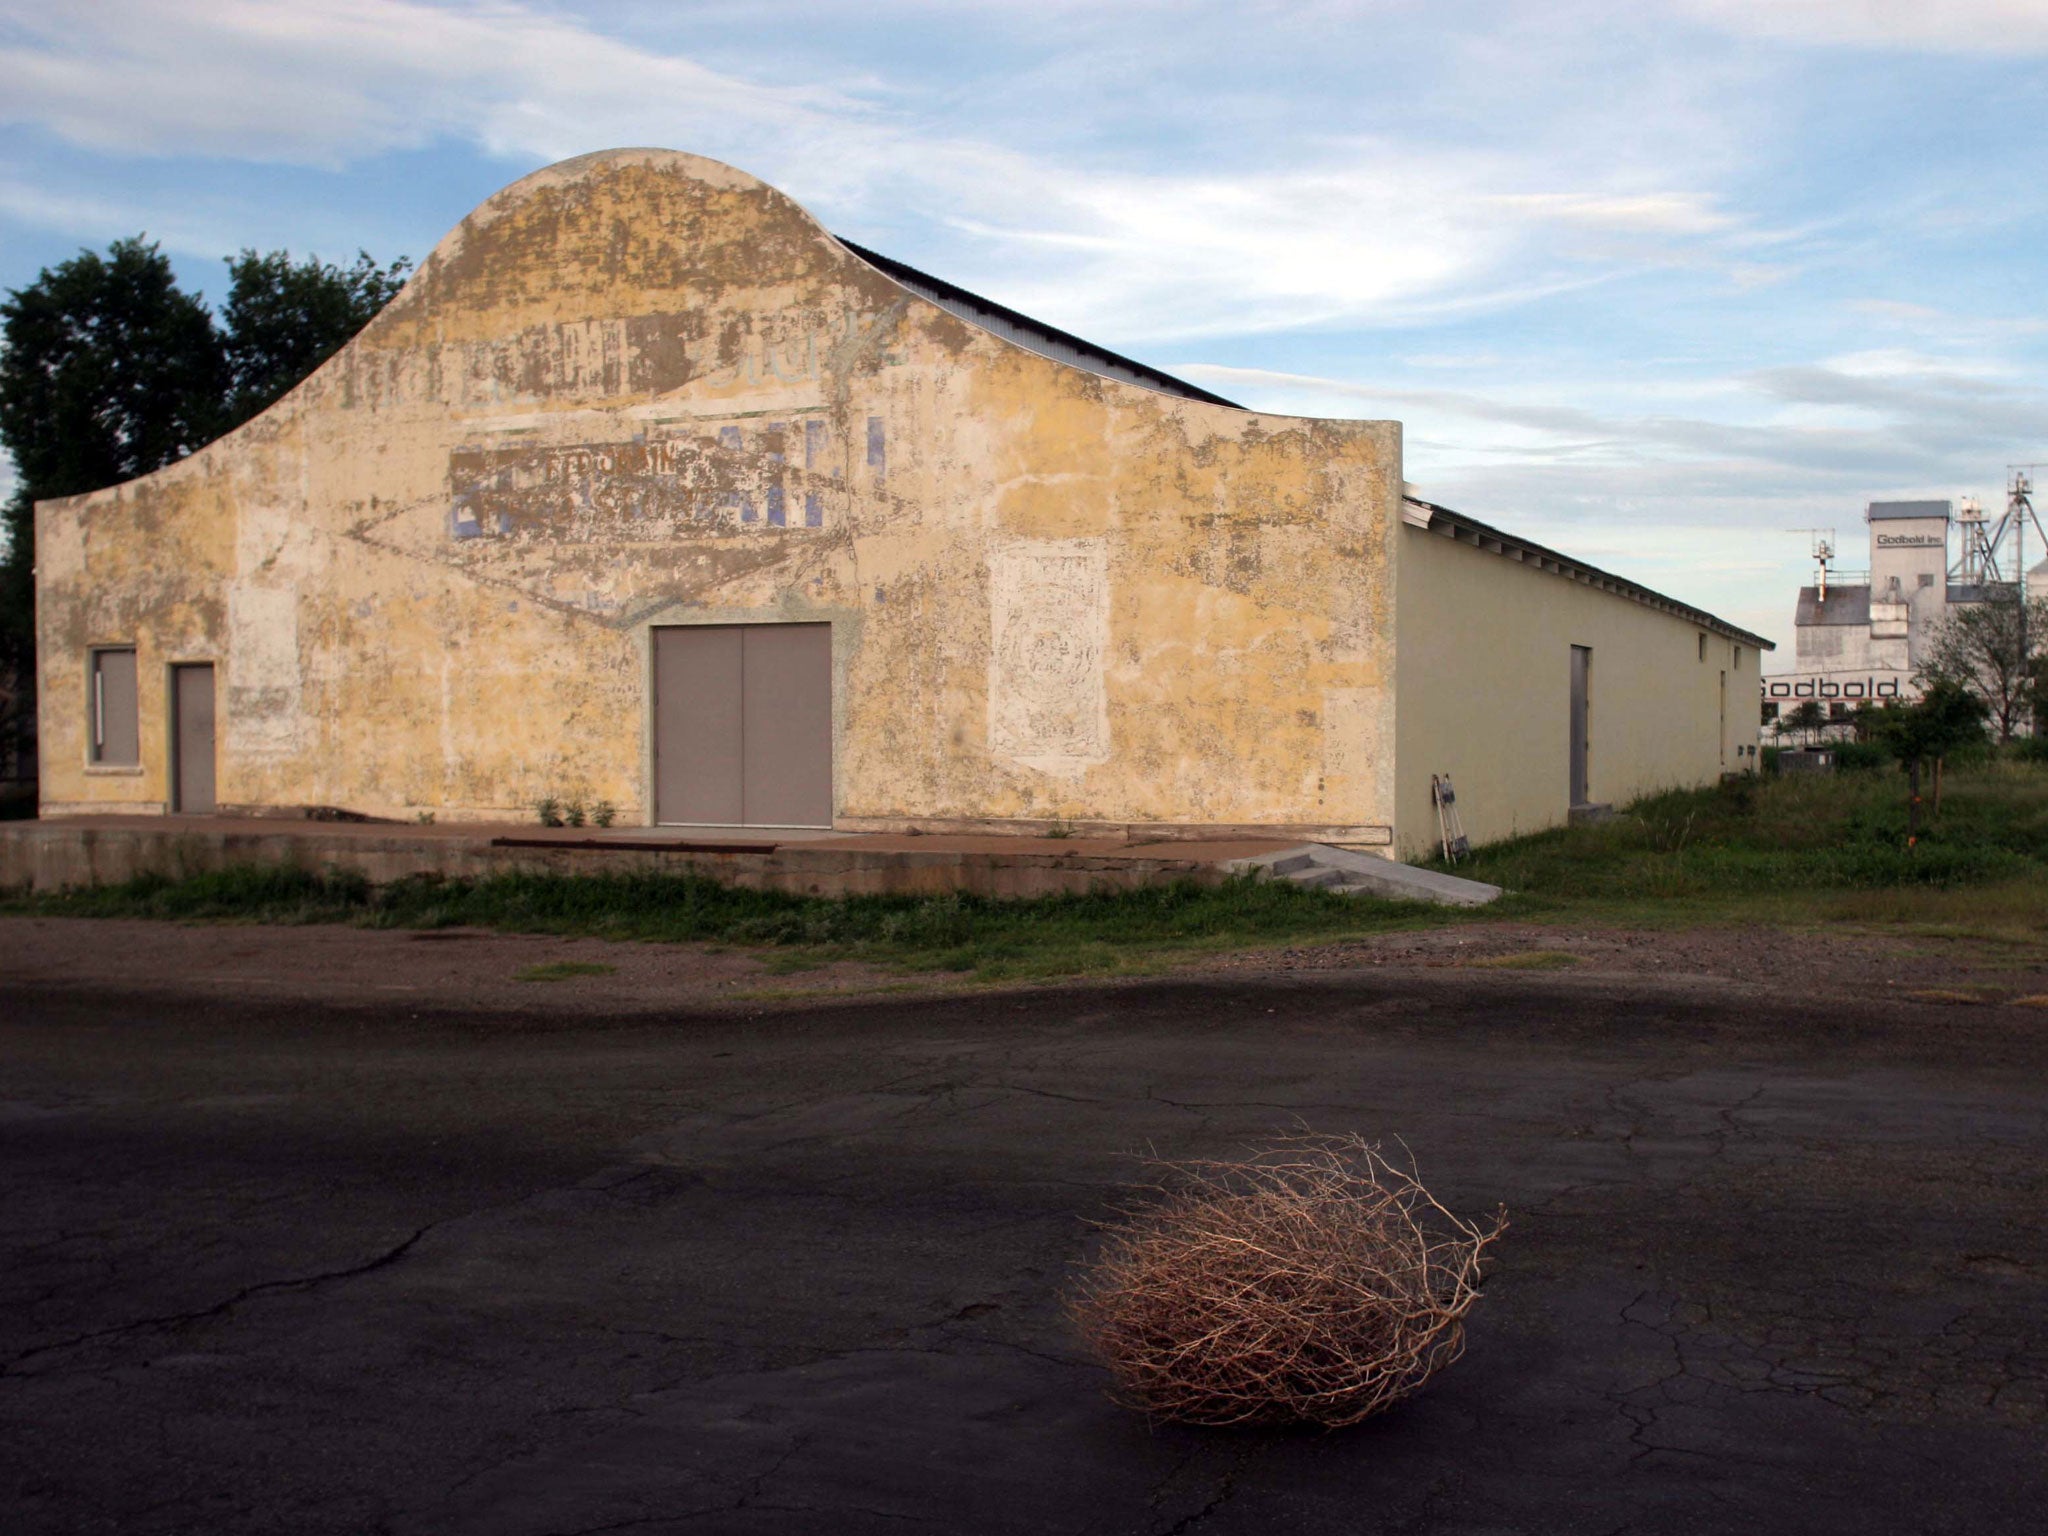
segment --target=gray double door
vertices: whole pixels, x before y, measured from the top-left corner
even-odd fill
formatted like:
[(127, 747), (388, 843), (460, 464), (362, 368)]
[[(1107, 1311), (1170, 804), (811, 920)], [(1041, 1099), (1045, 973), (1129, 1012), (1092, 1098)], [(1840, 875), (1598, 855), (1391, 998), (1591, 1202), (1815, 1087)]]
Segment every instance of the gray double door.
[(830, 625), (821, 623), (664, 627), (653, 630), (655, 820), (663, 825), (830, 827), (833, 813)]

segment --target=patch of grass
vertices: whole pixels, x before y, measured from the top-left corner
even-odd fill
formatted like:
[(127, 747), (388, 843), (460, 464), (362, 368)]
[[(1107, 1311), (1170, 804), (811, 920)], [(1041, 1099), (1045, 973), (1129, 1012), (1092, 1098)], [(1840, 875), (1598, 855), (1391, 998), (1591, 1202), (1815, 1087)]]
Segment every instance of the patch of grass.
[(1652, 794), (1603, 823), (1547, 831), (1482, 847), (1454, 872), (1521, 892), (1530, 916), (1661, 924), (1724, 920), (1948, 925), (2030, 941), (2048, 930), (2048, 771), (2039, 763), (2005, 755), (1952, 767), (1945, 777), (1942, 813), (1925, 825), (1917, 846), (1907, 847), (1904, 776), (1890, 770), (1733, 781), (1713, 788)]
[(351, 872), (317, 872), (294, 866), (236, 866), (177, 879), (151, 873), (117, 885), (76, 888), (52, 895), (19, 897), (0, 904), (2, 910), (88, 917), (140, 917), (178, 920), (306, 923), (334, 921), (338, 915), (366, 909), (375, 898), (369, 880)]
[(557, 961), (535, 964), (522, 968), (514, 974), (514, 979), (523, 982), (554, 982), (580, 977), (612, 974), (616, 968), (610, 964), (584, 961)]
[(174, 881), (153, 877), (116, 885), (10, 898), (0, 910), (58, 916), (130, 916), (220, 920), (352, 923), (370, 927), (432, 929), (459, 927), (661, 942), (707, 942), (767, 951), (771, 972), (804, 971), (837, 959), (863, 960), (909, 972), (954, 972), (985, 980), (1020, 980), (1087, 973), (1135, 973), (1153, 970), (1191, 953), (1344, 938), (1479, 916), (1393, 901), (1337, 896), (1282, 881), (1233, 880), (1016, 900), (971, 895), (816, 897), (735, 888), (688, 874), (501, 875), (475, 880), (412, 876), (378, 888), (353, 875), (249, 869)]
[(1550, 950), (1534, 950), (1477, 959), (1465, 962), (1469, 967), (1524, 970), (1557, 970), (1569, 968), (1582, 963), (1581, 957), (1567, 952)]

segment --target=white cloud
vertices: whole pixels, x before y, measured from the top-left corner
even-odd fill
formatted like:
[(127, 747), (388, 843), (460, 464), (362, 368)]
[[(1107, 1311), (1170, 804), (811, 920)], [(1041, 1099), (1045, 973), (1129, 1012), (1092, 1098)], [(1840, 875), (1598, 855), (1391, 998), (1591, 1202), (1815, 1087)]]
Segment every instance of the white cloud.
[(683, 59), (645, 52), (553, 15), (499, 2), (455, 10), (409, 0), (176, 0), (106, 0), (65, 12), (16, 0), (0, 9), (19, 41), (0, 49), (0, 116), (38, 124), (82, 147), (136, 154), (209, 154), (256, 161), (332, 165), (454, 134), (494, 152), (560, 158), (593, 147), (639, 142), (644, 110), (655, 104), (669, 123), (706, 124), (737, 118), (758, 125), (789, 124), (819, 112), (852, 109), (837, 92), (756, 86)]
[(1676, 0), (1677, 10), (1736, 32), (1775, 40), (1920, 51), (2005, 53), (2048, 49), (2048, 7), (2039, 0)]
[[(728, 159), (775, 182), (857, 237), (888, 208), (887, 228), (920, 227), (972, 270), (944, 269), (1004, 301), (1113, 343), (1351, 323), (1402, 324), (1498, 309), (1649, 266), (1737, 264), (1744, 223), (1706, 191), (1661, 189), (1657, 171), (1615, 153), (1574, 173), (1550, 145), (1466, 151), (1430, 138), (1363, 135), (1298, 142), (1290, 161), (1150, 172), (1043, 158), (917, 115), (924, 100), (874, 87), (765, 85), (601, 32), (576, 18), (501, 0), (456, 7), (405, 0), (107, 0), (58, 17), (36, 0), (0, 0), (0, 121), (28, 122), (86, 149), (129, 155), (197, 155), (331, 167), (453, 138), (528, 164), (621, 144), (666, 144)], [(1624, 243), (1607, 249), (1574, 247), (1595, 235)]]
[[(1697, 381), (1693, 411), (1552, 403), (1598, 398), (1598, 386), (1585, 380), (1553, 379), (1538, 400), (1506, 387), (1485, 390), (1391, 387), (1285, 371), (1193, 364), (1177, 371), (1261, 408), (1312, 413), (1336, 399), (1346, 413), (1403, 420), (1410, 480), (1442, 490), (1441, 499), (1530, 533), (1617, 518), (1630, 523), (1645, 559), (1665, 547), (1648, 531), (1716, 512), (1729, 528), (1771, 529), (1846, 520), (1869, 499), (1946, 484), (1955, 495), (1993, 474), (2048, 414), (2048, 392), (1957, 374), (1935, 358), (1909, 370), (1903, 357), (1883, 360), (1890, 373), (1857, 373), (1821, 364)], [(1577, 550), (1564, 531), (1554, 537)]]

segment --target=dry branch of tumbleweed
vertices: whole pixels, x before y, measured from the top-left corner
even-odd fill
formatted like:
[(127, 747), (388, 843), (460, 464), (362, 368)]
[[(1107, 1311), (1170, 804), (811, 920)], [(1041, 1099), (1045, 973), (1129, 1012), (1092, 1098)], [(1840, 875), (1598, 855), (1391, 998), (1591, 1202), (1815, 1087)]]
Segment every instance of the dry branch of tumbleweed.
[(1504, 1208), (1485, 1224), (1467, 1222), (1440, 1206), (1414, 1176), (1360, 1137), (1304, 1134), (1279, 1139), (1241, 1161), (1153, 1162), (1158, 1177), (1149, 1194), (1107, 1227), (1099, 1256), (1069, 1300), (1083, 1333), (1111, 1369), (1120, 1401), (1161, 1418), (1211, 1425), (1305, 1421), (1330, 1426), (1353, 1424), (1405, 1397), (1463, 1352), (1463, 1318), (1477, 1298), (1483, 1251), (1507, 1226)]

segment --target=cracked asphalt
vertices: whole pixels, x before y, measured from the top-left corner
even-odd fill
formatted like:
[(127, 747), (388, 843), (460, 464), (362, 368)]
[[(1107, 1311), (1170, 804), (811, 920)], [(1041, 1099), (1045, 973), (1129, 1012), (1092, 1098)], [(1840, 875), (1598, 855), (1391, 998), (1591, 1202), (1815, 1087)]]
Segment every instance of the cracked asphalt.
[[(1645, 976), (1341, 970), (787, 1005), (662, 1007), (590, 979), (510, 1005), (454, 988), (223, 997), (203, 929), (190, 945), (201, 986), (11, 979), (0, 1019), (0, 1522), (8, 1532), (412, 1533), (1071, 1532), (2038, 1532), (2048, 1488), (2048, 1014), (2022, 1008), (1935, 1007)], [(1396, 1411), (1346, 1432), (1217, 1432), (1150, 1426), (1112, 1405), (1062, 1317), (1059, 1292), (1142, 1150), (1212, 1156), (1297, 1123), (1404, 1140), (1447, 1205), (1511, 1213), (1463, 1359)], [(421, 952), (392, 935), (390, 976)]]

